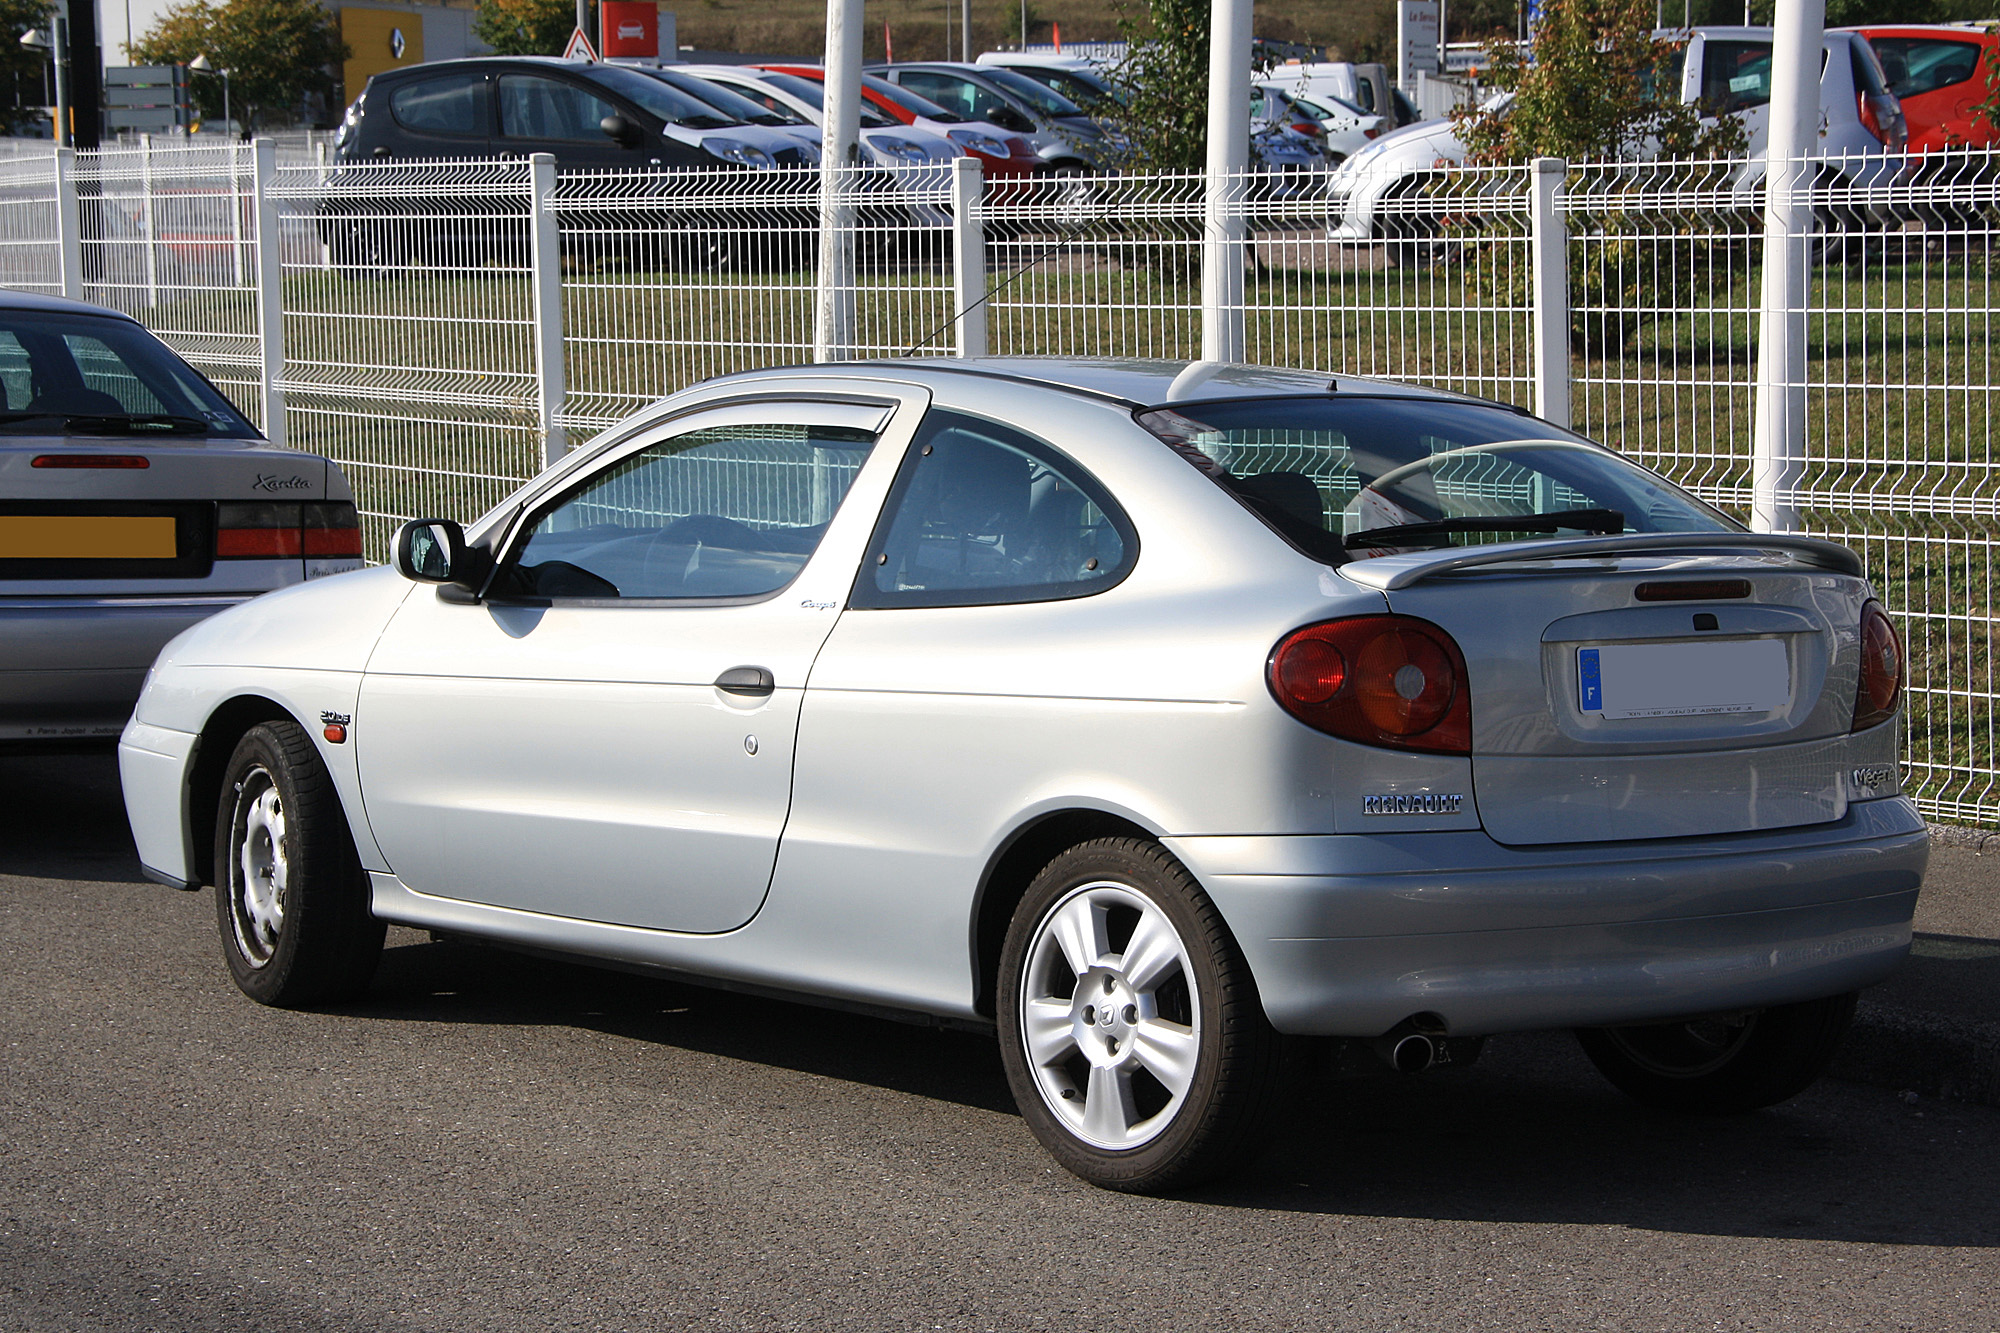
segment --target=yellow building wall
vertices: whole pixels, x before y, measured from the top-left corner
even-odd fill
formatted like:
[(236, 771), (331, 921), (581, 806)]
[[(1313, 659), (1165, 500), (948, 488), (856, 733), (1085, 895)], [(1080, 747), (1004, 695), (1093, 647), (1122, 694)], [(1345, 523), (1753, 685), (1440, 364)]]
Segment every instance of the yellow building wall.
[[(400, 67), (422, 63), (424, 59), (423, 15), (404, 10), (389, 10), (345, 5), (339, 11), (342, 36), (352, 54), (343, 66), (345, 98), (350, 102), (362, 92), (369, 78), (375, 74)], [(399, 28), (403, 31), (404, 47), (399, 59), (392, 50), (392, 33)]]

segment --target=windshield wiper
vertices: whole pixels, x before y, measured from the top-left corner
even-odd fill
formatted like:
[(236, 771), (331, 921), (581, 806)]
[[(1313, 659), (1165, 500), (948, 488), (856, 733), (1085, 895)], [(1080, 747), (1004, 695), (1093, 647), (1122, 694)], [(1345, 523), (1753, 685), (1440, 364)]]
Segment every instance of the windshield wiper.
[(158, 430), (170, 433), (209, 433), (211, 424), (199, 418), (173, 414), (87, 414), (63, 413), (43, 415), (60, 415), (69, 430), (115, 430), (121, 428), (127, 432), (146, 430)]
[(1421, 544), (1429, 539), (1470, 532), (1502, 532), (1553, 533), (1566, 530), (1597, 534), (1622, 533), (1625, 527), (1625, 515), (1620, 511), (1601, 509), (1573, 509), (1526, 515), (1499, 515), (1453, 518), (1361, 530), (1347, 536), (1342, 544), (1347, 550)]

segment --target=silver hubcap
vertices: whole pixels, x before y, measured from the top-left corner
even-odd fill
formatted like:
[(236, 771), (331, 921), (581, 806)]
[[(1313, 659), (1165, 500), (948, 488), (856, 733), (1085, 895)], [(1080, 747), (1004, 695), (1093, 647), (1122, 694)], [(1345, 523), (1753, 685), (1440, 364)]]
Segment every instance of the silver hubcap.
[(1184, 1103), (1197, 1067), (1200, 1025), (1199, 999), (1185, 945), (1164, 913), (1145, 896), (1125, 885), (1100, 881), (1076, 888), (1052, 907), (1037, 926), (1024, 969), (1020, 1003), (1021, 1032), (1027, 1059), (1043, 1101), (1077, 1138), (1102, 1149), (1122, 1150), (1140, 1147), (1164, 1131)]
[(233, 859), (230, 890), (232, 897), (234, 931), (240, 955), (254, 969), (266, 965), (274, 954), (283, 928), (288, 868), (285, 808), (269, 772), (259, 767), (246, 776), (238, 790), (233, 822)]

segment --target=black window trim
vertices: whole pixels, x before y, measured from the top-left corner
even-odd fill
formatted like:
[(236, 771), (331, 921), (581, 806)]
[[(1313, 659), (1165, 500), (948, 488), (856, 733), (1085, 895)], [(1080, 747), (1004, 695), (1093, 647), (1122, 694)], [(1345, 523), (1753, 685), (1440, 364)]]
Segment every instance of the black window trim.
[[(1138, 534), (1122, 507), (1100, 480), (1068, 453), (1018, 424), (960, 408), (929, 407), (908, 447), (876, 519), (847, 600), (847, 610), (901, 610), (1032, 604), (1083, 599), (1106, 593), (1123, 583), (1136, 567), (1141, 549)], [(886, 549), (887, 540), (929, 441), (959, 420), (987, 424), (1019, 437), (1032, 447), (1025, 452), (1061, 472), (1104, 514), (1123, 544), (1122, 562), (1101, 581), (978, 589), (885, 591), (875, 588), (872, 573)]]

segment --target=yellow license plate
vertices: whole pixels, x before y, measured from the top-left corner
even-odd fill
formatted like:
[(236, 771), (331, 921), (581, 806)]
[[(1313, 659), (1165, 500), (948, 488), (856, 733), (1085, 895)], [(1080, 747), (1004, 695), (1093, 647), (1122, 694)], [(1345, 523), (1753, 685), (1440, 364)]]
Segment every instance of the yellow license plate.
[(177, 555), (175, 518), (171, 516), (12, 516), (0, 516), (0, 559), (67, 560), (172, 559)]

